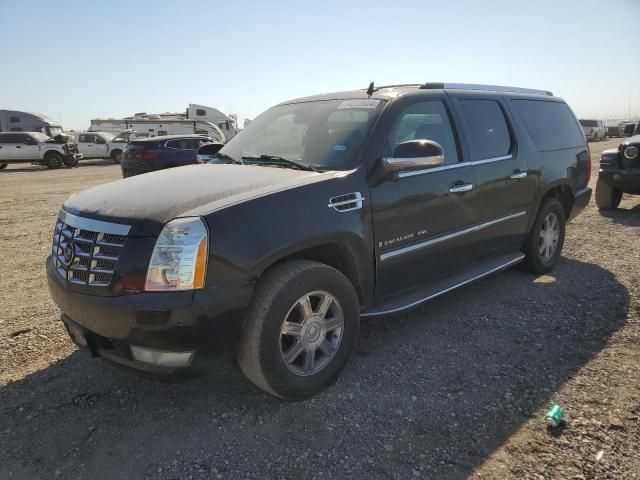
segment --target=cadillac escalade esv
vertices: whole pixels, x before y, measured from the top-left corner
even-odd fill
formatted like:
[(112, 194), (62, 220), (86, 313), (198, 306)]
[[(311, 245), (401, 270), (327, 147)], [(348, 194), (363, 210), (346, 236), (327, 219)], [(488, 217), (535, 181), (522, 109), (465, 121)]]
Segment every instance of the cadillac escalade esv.
[(167, 373), (203, 364), (213, 352), (232, 354), (248, 378), (260, 388), (284, 399), (300, 399), (312, 395), (333, 383), (355, 347), (361, 318), (396, 313), (521, 262), (538, 275), (553, 269), (562, 253), (566, 223), (586, 206), (590, 198), (591, 157), (581, 126), (565, 102), (546, 91), (478, 85), (430, 83), (379, 87), (292, 100), (270, 108), (215, 154), (210, 163), (151, 173), (94, 187), (69, 198), (62, 207), (53, 234), (52, 254), (46, 263), (50, 290), (72, 339), (91, 353), (140, 370)]

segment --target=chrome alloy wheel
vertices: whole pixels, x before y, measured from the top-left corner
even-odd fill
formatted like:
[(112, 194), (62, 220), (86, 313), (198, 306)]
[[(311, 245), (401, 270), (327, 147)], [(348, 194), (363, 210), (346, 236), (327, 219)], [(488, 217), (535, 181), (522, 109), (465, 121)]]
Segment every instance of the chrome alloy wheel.
[(551, 260), (555, 254), (558, 247), (560, 235), (560, 225), (557, 214), (551, 211), (545, 218), (541, 227), (538, 245), (538, 250), (541, 257), (546, 261)]
[(337, 351), (343, 336), (344, 324), (344, 318), (342, 309), (336, 298), (326, 291), (313, 291), (300, 298), (289, 310), (281, 326), (281, 357), (288, 370), (297, 375), (308, 376), (317, 373), (328, 365)]

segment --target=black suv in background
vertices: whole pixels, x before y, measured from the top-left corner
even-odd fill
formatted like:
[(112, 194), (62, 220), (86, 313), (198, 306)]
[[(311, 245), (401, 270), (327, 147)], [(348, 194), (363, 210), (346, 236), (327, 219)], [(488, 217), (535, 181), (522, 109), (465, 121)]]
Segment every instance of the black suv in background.
[(201, 146), (214, 142), (211, 138), (200, 135), (171, 135), (148, 138), (142, 138), (131, 141), (123, 152), (121, 162), (121, 169), (124, 178), (144, 173), (197, 163), (197, 151)]
[(259, 387), (282, 398), (305, 398), (333, 383), (355, 347), (361, 317), (380, 316), (401, 311), (521, 262), (538, 275), (553, 269), (562, 253), (566, 223), (589, 203), (590, 153), (579, 123), (565, 102), (544, 91), (492, 86), (428, 83), (334, 93), (288, 101), (267, 110), (219, 151), (213, 163), (159, 172), (98, 186), (73, 196), (64, 203), (55, 227), (51, 258), (47, 259), (48, 285), (71, 337), (94, 354), (136, 368), (163, 373), (199, 365), (212, 350), (234, 354), (247, 377)]
[(599, 174), (596, 186), (596, 204), (600, 210), (616, 209), (620, 204), (623, 193), (640, 195), (640, 135), (636, 135), (624, 141), (618, 148), (610, 149), (603, 151), (601, 157)]

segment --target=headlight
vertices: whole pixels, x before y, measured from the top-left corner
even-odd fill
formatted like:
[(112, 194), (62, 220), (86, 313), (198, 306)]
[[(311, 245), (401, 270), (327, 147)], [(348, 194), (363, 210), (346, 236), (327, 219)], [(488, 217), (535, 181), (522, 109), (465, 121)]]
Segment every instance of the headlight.
[(637, 157), (639, 152), (639, 148), (634, 145), (630, 145), (632, 146), (628, 146), (624, 151), (624, 154), (626, 158), (631, 160)]
[(156, 242), (147, 272), (145, 290), (150, 291), (170, 291), (196, 289), (202, 288), (204, 284), (208, 251), (208, 230), (202, 219), (194, 217), (174, 219), (165, 225)]

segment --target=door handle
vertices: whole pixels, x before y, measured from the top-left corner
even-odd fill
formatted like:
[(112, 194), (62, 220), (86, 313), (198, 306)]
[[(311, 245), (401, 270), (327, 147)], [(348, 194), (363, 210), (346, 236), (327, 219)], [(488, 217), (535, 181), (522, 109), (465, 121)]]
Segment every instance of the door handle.
[(510, 179), (514, 179), (513, 180), (526, 178), (528, 174), (526, 171), (522, 171), (516, 170), (510, 177)]
[(473, 184), (465, 183), (467, 184), (457, 184), (450, 187), (449, 190), (452, 193), (462, 193), (470, 191), (473, 189)]

